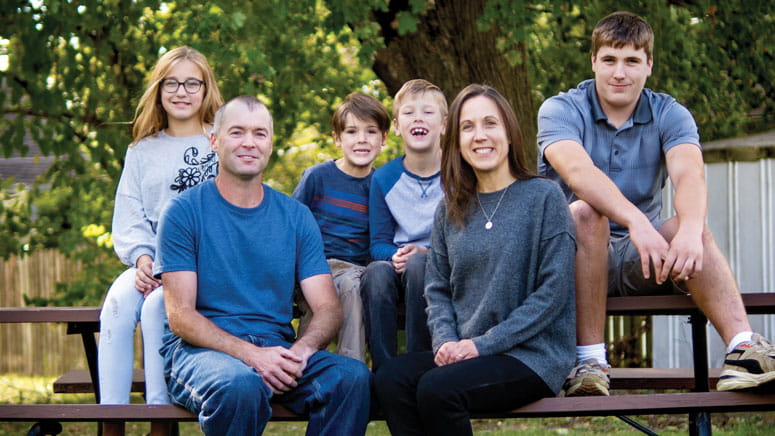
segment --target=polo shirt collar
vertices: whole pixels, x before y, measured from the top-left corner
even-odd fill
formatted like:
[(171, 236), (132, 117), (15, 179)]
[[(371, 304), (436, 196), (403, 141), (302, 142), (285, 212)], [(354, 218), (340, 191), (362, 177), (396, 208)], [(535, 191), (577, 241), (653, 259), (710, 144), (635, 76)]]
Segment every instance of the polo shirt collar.
[[(634, 124), (645, 124), (652, 121), (651, 106), (648, 100), (645, 89), (641, 93), (641, 94), (635, 109), (631, 118)], [(607, 116), (600, 105), (597, 94), (594, 79), (590, 79), (587, 89), (587, 95), (595, 121), (608, 120)]]

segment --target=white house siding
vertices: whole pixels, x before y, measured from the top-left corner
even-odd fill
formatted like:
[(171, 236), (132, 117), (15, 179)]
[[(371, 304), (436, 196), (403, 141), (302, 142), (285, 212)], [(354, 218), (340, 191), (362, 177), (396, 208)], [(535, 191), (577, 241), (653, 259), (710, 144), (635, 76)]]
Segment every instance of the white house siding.
[[(720, 161), (713, 159), (705, 165), (708, 188), (708, 224), (720, 248), (727, 258), (742, 292), (775, 292), (775, 160), (771, 149), (775, 141), (775, 131), (749, 138), (759, 142), (751, 149), (751, 139), (728, 140), (705, 144), (706, 162), (708, 153), (742, 145), (746, 146), (747, 152), (758, 149), (762, 159), (743, 161)], [(686, 316), (654, 316), (653, 321), (653, 367), (692, 367), (691, 342), (691, 329)], [(707, 329), (710, 367), (719, 368), (723, 365), (725, 345), (716, 331), (711, 327)], [(750, 319), (753, 329), (771, 339), (775, 339), (775, 315), (751, 315)], [(664, 191), (665, 216), (673, 215), (671, 191), (669, 184)]]

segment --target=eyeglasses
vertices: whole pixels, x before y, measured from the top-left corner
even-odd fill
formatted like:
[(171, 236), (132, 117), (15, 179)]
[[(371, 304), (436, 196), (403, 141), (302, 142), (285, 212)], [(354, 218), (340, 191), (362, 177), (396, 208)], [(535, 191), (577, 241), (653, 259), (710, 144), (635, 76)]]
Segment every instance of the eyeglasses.
[(189, 94), (193, 94), (198, 93), (204, 83), (204, 81), (192, 78), (186, 79), (183, 83), (177, 80), (172, 78), (165, 78), (160, 81), (160, 84), (163, 90), (168, 93), (175, 93), (179, 90), (180, 86), (183, 86), (185, 91)]

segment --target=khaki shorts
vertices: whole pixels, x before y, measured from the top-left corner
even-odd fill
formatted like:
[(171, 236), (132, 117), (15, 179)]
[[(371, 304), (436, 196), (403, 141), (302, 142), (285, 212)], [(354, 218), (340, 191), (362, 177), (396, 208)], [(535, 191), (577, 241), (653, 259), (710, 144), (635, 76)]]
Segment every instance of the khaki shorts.
[(634, 296), (680, 294), (688, 293), (683, 284), (677, 284), (670, 278), (661, 284), (656, 284), (654, 271), (652, 266), (649, 280), (643, 277), (640, 256), (637, 249), (631, 241), (629, 235), (623, 236), (612, 236), (609, 241), (608, 252), (608, 296)]

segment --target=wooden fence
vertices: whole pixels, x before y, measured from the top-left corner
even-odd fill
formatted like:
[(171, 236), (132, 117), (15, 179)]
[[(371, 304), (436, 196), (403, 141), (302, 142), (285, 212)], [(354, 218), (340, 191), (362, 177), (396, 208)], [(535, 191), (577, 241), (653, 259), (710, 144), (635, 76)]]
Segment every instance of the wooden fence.
[[(0, 324), (0, 374), (11, 373), (26, 375), (59, 375), (70, 369), (86, 367), (82, 344), (79, 335), (67, 335), (65, 324)], [(68, 282), (79, 267), (77, 263), (70, 260), (56, 250), (41, 250), (28, 255), (11, 257), (0, 264), (0, 307), (25, 307), (24, 295), (31, 297), (50, 297), (54, 291), (56, 282)]]
[[(86, 365), (80, 335), (67, 335), (65, 324), (0, 324), (0, 374), (10, 373), (33, 376), (58, 376), (71, 369), (85, 369)], [(25, 307), (24, 295), (31, 297), (51, 297), (57, 282), (67, 283), (80, 266), (55, 250), (43, 250), (24, 256), (13, 256), (0, 264), (0, 307)], [(606, 338), (609, 345), (609, 358), (613, 364), (624, 366), (643, 366), (651, 363), (651, 330), (649, 317), (617, 317), (608, 317)], [(135, 367), (141, 367), (140, 334), (135, 334)]]

